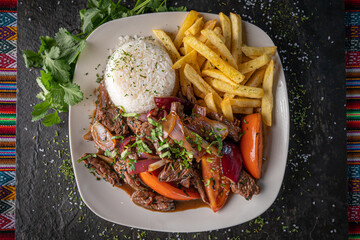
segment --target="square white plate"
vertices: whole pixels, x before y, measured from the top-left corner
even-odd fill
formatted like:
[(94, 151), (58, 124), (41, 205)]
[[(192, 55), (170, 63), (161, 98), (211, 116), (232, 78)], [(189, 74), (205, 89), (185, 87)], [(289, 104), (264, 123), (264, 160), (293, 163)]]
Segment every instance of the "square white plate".
[[(85, 95), (84, 100), (79, 104), (70, 108), (69, 121), (70, 143), (73, 165), (77, 183), (82, 199), (93, 212), (102, 218), (118, 224), (144, 229), (169, 232), (197, 232), (224, 228), (240, 224), (255, 218), (268, 209), (276, 198), (282, 183), (286, 165), (289, 139), (289, 115), (288, 98), (284, 74), (279, 55), (275, 54), (275, 81), (274, 114), (273, 125), (265, 135), (265, 156), (267, 160), (263, 166), (263, 176), (259, 182), (262, 192), (249, 201), (238, 195), (233, 195), (222, 209), (214, 214), (210, 208), (202, 208), (170, 213), (153, 212), (137, 206), (132, 202), (128, 194), (104, 181), (97, 181), (83, 164), (76, 162), (84, 152), (96, 152), (93, 142), (84, 141), (83, 136), (89, 127), (89, 117), (95, 108), (94, 104), (95, 100), (94, 89), (98, 87), (96, 74), (102, 72), (105, 68), (107, 59), (109, 55), (109, 49), (113, 49), (118, 43), (118, 37), (122, 35), (129, 35), (148, 36), (152, 35), (152, 29), (162, 29), (168, 32), (176, 32), (186, 16), (187, 12), (171, 12), (148, 14), (124, 18), (109, 22), (99, 27), (88, 37), (86, 46), (80, 55), (77, 64), (73, 81), (80, 86)], [(246, 43), (252, 46), (273, 46), (274, 44), (268, 35), (259, 28), (252, 24), (244, 22), (243, 26), (245, 30)], [(201, 13), (207, 19), (219, 18), (217, 14)]]

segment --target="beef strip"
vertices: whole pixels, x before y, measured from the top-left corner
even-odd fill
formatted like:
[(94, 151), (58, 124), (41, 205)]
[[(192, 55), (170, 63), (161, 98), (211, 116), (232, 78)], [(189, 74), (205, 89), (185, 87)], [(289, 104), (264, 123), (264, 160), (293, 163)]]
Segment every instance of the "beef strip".
[(205, 119), (205, 117), (201, 116), (189, 116), (191, 117), (186, 117), (183, 122), (186, 127), (190, 130), (194, 132), (200, 136), (205, 140), (208, 142), (211, 142), (216, 140), (216, 135), (212, 133), (213, 131), (212, 127)]
[(198, 172), (195, 170), (194, 169), (193, 176), (191, 179), (191, 182), (197, 190), (199, 193), (201, 197), (202, 201), (208, 204), (209, 204), (209, 202), (206, 194), (205, 189)]
[(180, 119), (184, 119), (185, 115), (183, 109), (184, 111), (184, 106), (179, 102), (173, 102), (172, 101), (171, 106), (170, 112), (172, 112), (176, 113), (179, 117)]
[(175, 209), (175, 204), (173, 200), (157, 194), (153, 192), (149, 191), (136, 191), (132, 194), (131, 198), (134, 203), (142, 207), (153, 210), (160, 211), (171, 211)]
[(236, 143), (237, 141), (238, 143), (241, 132), (241, 128), (239, 126), (239, 122), (238, 120), (233, 122), (226, 120), (224, 116), (220, 114), (215, 112), (212, 112), (207, 114), (207, 116), (211, 119), (216, 120), (225, 124), (228, 128), (229, 133), (228, 134)]
[[(119, 176), (118, 175), (109, 164), (100, 158), (98, 157), (97, 157), (90, 156), (83, 160), (83, 162), (86, 167), (90, 169), (95, 168), (97, 174), (99, 174), (103, 179), (107, 181), (113, 185), (121, 185), (121, 181)], [(82, 155), (82, 158), (86, 157), (86, 156), (90, 154), (86, 153)]]
[(133, 117), (127, 117), (126, 120), (127, 124), (133, 132), (135, 134), (139, 136), (145, 136), (149, 137), (151, 136), (151, 132), (154, 127), (151, 123), (147, 122), (143, 122)]
[(171, 162), (166, 164), (163, 169), (158, 176), (159, 181), (167, 182), (180, 181), (178, 180), (189, 178), (193, 176), (193, 170), (180, 165), (181, 164), (181, 160), (177, 160), (173, 162)]
[(253, 195), (255, 195), (259, 194), (260, 190), (260, 188), (256, 183), (254, 178), (248, 173), (243, 169), (241, 172), (241, 174), (237, 184), (232, 183), (231, 185), (231, 189), (235, 194), (239, 194), (248, 200), (250, 200), (251, 199)]
[(126, 165), (127, 165), (126, 161), (122, 160), (118, 160), (120, 161), (117, 161), (114, 167), (114, 170), (123, 178), (126, 183), (130, 185), (133, 189), (138, 190), (143, 190), (147, 188), (145, 187), (144, 187), (137, 174), (131, 174), (127, 172), (127, 168)]
[(97, 106), (95, 116), (96, 119), (110, 131), (115, 135), (126, 135), (128, 132), (128, 127), (124, 120), (124, 119), (121, 115), (122, 110), (118, 108), (113, 105), (103, 84), (102, 83), (99, 87), (99, 92)]

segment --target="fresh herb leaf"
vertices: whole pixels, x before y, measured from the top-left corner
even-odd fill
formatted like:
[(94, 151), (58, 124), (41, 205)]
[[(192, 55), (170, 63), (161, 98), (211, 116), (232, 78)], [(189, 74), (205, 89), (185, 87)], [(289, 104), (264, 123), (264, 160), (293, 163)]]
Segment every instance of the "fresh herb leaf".
[(31, 67), (38, 68), (39, 68), (43, 66), (43, 60), (41, 55), (32, 51), (28, 50), (24, 50), (23, 52), (23, 56), (25, 61), (25, 64), (27, 68), (33, 68)]
[(66, 83), (68, 84), (60, 85), (64, 90), (64, 102), (68, 104), (69, 105), (74, 105), (82, 101), (83, 97), (83, 93), (80, 91), (80, 87), (76, 84), (72, 83)]
[(56, 124), (60, 123), (60, 119), (58, 115), (58, 113), (56, 110), (54, 113), (46, 115), (42, 121), (43, 125), (47, 127), (54, 125), (52, 124)]

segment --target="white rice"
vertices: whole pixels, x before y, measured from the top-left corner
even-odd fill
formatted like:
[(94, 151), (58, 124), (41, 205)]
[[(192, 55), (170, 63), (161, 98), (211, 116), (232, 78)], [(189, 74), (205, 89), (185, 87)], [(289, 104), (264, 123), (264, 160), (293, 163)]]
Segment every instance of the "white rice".
[(119, 38), (119, 46), (109, 59), (106, 67), (105, 78), (105, 86), (113, 103), (118, 107), (123, 106), (126, 112), (133, 113), (144, 113), (156, 107), (153, 99), (156, 95), (158, 97), (170, 96), (174, 89), (175, 85), (175, 72), (171, 67), (173, 63), (165, 49), (158, 45), (154, 42), (143, 38), (125, 36)]

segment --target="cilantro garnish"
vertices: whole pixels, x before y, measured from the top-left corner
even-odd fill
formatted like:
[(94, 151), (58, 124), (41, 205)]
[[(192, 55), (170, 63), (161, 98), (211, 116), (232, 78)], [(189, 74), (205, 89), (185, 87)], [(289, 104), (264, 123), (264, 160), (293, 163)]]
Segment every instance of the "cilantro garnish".
[(186, 11), (186, 7), (166, 7), (166, 0), (137, 0), (134, 8), (129, 9), (122, 5), (120, 0), (115, 3), (111, 0), (89, 0), (85, 9), (80, 10), (81, 30), (80, 34), (74, 35), (64, 28), (60, 28), (54, 38), (47, 36), (40, 36), (41, 45), (38, 52), (28, 50), (23, 50), (23, 55), (25, 62), (27, 68), (41, 68), (40, 75), (36, 80), (41, 90), (37, 98), (43, 102), (36, 104), (33, 108), (32, 117), (32, 121), (37, 121), (41, 120), (44, 125), (48, 127), (60, 123), (59, 112), (67, 112), (70, 106), (74, 105), (82, 101), (84, 96), (78, 85), (73, 82), (74, 69), (80, 53), (84, 48), (86, 44), (86, 38), (98, 27), (104, 23), (115, 19), (152, 12), (181, 11)]

